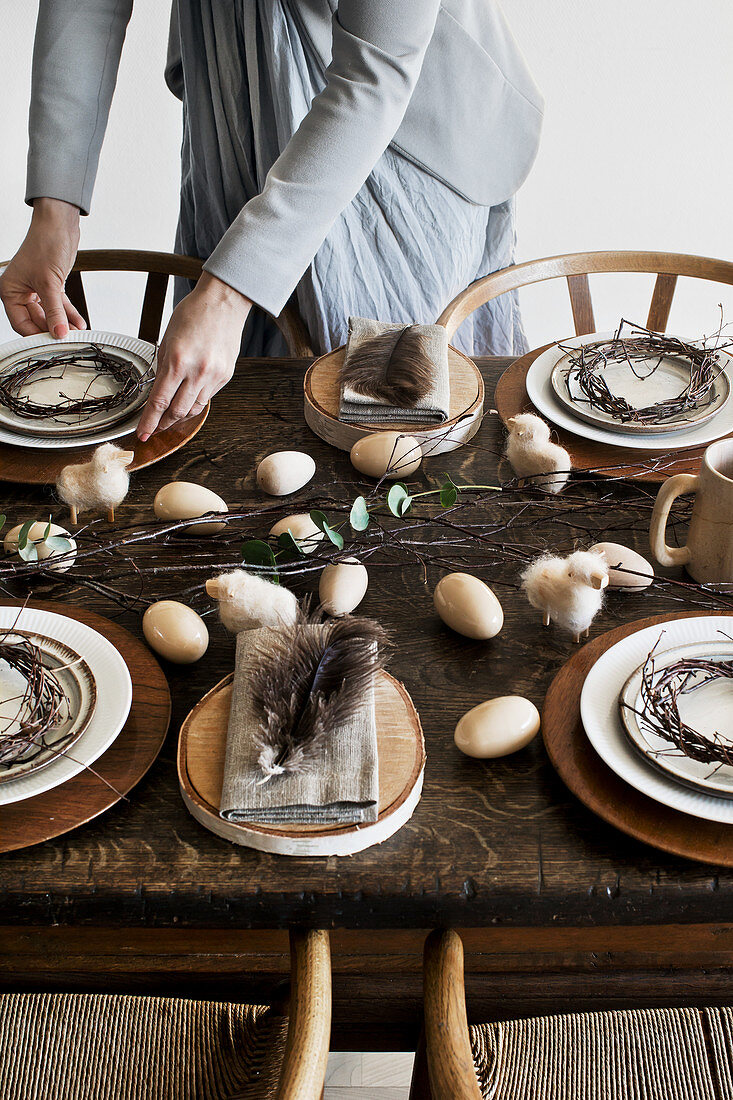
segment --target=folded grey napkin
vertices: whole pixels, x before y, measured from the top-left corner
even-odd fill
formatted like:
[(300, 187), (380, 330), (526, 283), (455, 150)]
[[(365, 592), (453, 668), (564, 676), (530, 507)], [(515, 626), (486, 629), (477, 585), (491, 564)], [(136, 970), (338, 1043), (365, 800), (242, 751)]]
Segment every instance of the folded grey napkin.
[[(405, 324), (386, 323), (359, 317), (350, 317), (349, 322), (349, 333), (341, 380), (339, 420), (366, 424), (377, 423), (381, 424), (414, 422), (425, 423), (442, 423), (448, 418), (450, 407), (450, 379), (448, 353), (448, 339), (446, 329), (437, 325), (410, 325), (411, 333), (418, 342), (423, 368), (428, 371), (426, 391), (411, 405), (359, 392), (349, 381), (357, 355), (362, 357), (370, 342), (386, 333), (405, 330)], [(380, 388), (379, 367), (375, 368), (375, 389)], [(383, 369), (389, 359), (389, 347), (383, 356)]]
[(335, 732), (323, 748), (322, 756), (313, 768), (299, 775), (276, 775), (264, 782), (258, 759), (260, 749), (254, 740), (262, 718), (253, 705), (250, 678), (271, 628), (262, 628), (237, 634), (235, 671), (229, 721), (220, 815), (225, 819), (234, 822), (325, 824), (351, 824), (377, 821), (378, 814), (378, 770), (374, 691), (370, 690), (350, 722)]

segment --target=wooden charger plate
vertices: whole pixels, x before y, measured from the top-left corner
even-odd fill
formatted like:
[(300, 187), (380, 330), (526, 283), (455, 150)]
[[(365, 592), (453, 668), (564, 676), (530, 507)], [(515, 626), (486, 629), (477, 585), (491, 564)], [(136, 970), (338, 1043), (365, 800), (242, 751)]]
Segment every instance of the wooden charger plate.
[[(579, 471), (593, 470), (603, 477), (624, 477), (656, 483), (664, 482), (671, 475), (681, 473), (698, 473), (703, 454), (709, 444), (677, 451), (671, 438), (669, 453), (649, 452), (613, 446), (584, 438), (552, 424), (554, 433), (571, 456), (573, 468)], [(516, 360), (500, 377), (494, 396), (495, 406), (504, 425), (513, 416), (528, 412), (537, 413), (527, 394), (526, 380), (529, 369), (535, 359), (552, 345), (548, 344)]]
[(219, 682), (192, 710), (181, 727), (178, 748), (178, 772), (180, 789), (187, 808), (200, 823), (218, 836), (238, 844), (273, 853), (301, 856), (350, 855), (384, 841), (409, 820), (420, 798), (425, 761), (424, 739), (418, 715), (404, 686), (383, 670), (379, 672), (375, 687), (375, 705), (378, 742), (379, 778), (379, 817), (375, 823), (343, 826), (238, 824), (223, 820), (219, 815), (233, 678), (231, 674)]
[[(0, 481), (19, 483), (44, 484), (56, 481), (61, 470), (68, 464), (88, 461), (98, 443), (71, 449), (57, 450), (14, 447), (10, 444), (0, 443)], [(179, 422), (164, 431), (156, 433), (144, 443), (131, 434), (112, 441), (123, 449), (134, 449), (135, 457), (128, 470), (132, 472), (159, 462), (184, 446), (200, 431), (208, 416), (210, 408), (210, 402), (198, 415)]]
[[(133, 692), (131, 710), (124, 728), (114, 743), (91, 765), (101, 778), (86, 770), (64, 783), (46, 792), (21, 801), (0, 807), (0, 853), (21, 849), (59, 836), (89, 821), (114, 805), (143, 777), (155, 760), (164, 742), (170, 720), (171, 702), (167, 681), (159, 665), (148, 649), (128, 631), (115, 622), (82, 608), (58, 602), (29, 601), (28, 607), (55, 612), (77, 620), (98, 631), (118, 649), (129, 669)], [(15, 605), (17, 601), (1, 601), (3, 606)]]
[(425, 454), (437, 454), (452, 451), (473, 437), (481, 426), (484, 404), (484, 385), (482, 376), (472, 360), (453, 347), (449, 347), (450, 389), (449, 419), (441, 424), (423, 425), (414, 422), (359, 425), (338, 420), (340, 393), (340, 373), (347, 348), (343, 346), (316, 359), (307, 371), (304, 381), (304, 413), (306, 422), (313, 432), (330, 445), (349, 452), (358, 440), (371, 433), (392, 430), (408, 433), (422, 442), (427, 441), (431, 445), (423, 448)]
[[(694, 860), (733, 868), (733, 826), (705, 820), (670, 808), (638, 791), (616, 775), (597, 755), (585, 734), (580, 715), (580, 697), (586, 675), (601, 655), (619, 641), (640, 630), (677, 619), (700, 616), (699, 611), (652, 616), (614, 629), (582, 647), (562, 668), (553, 680), (546, 696), (542, 714), (542, 735), (552, 764), (569, 789), (593, 812), (620, 830), (660, 850)], [(705, 614), (728, 615), (730, 611), (718, 611)]]

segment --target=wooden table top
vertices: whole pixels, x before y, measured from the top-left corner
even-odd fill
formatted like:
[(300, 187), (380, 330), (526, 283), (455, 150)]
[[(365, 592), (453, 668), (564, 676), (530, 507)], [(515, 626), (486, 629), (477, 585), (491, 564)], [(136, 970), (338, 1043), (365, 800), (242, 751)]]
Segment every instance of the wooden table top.
[[(498, 761), (471, 761), (453, 746), (453, 728), (463, 712), (491, 695), (524, 694), (541, 707), (549, 682), (574, 649), (570, 637), (545, 630), (514, 584), (518, 570), (482, 574), (495, 587), (506, 612), (502, 633), (490, 642), (471, 642), (447, 630), (433, 613), (431, 593), (440, 571), (428, 569), (427, 587), (418, 564), (371, 569), (369, 590), (361, 609), (391, 628), (399, 644), (388, 667), (410, 690), (424, 726), (428, 757), (423, 797), (411, 821), (386, 843), (349, 858), (287, 859), (236, 847), (202, 829), (186, 811), (177, 787), (175, 753), (179, 724), (196, 701), (233, 667), (234, 642), (212, 616), (210, 649), (198, 664), (181, 668), (165, 664), (173, 696), (172, 728), (158, 761), (129, 797), (97, 820), (57, 840), (0, 857), (0, 923), (189, 926), (281, 927), (291, 922), (351, 928), (512, 925), (651, 923), (727, 920), (733, 910), (733, 871), (721, 872), (660, 853), (619, 833), (586, 810), (567, 790), (551, 768), (540, 737), (520, 753)], [(187, 448), (137, 475), (120, 514), (125, 522), (150, 517), (154, 491), (171, 479), (202, 481), (233, 505), (261, 500), (253, 479), (258, 460), (276, 448), (302, 448), (314, 454), (324, 484), (357, 481), (346, 454), (331, 449), (311, 434), (302, 416), (302, 360), (247, 360), (214, 404), (207, 424)], [(487, 417), (477, 439), (484, 443), (429, 462), (428, 475), (449, 471), (456, 480), (486, 483), (495, 473), (501, 438), (497, 417)], [(63, 516), (50, 487), (6, 486), (2, 509), (14, 523), (38, 515)], [(617, 595), (594, 625), (590, 636), (671, 606), (660, 594)], [(35, 585), (34, 597), (76, 600), (140, 633), (139, 618), (84, 590), (72, 596), (64, 585)], [(560, 523), (539, 534), (558, 550), (593, 541), (597, 530), (592, 513), (584, 518), (587, 531)], [(486, 381), (488, 408), (505, 359), (480, 360)], [(600, 535), (645, 549), (646, 537), (641, 529)], [(602, 491), (622, 494), (619, 484)]]

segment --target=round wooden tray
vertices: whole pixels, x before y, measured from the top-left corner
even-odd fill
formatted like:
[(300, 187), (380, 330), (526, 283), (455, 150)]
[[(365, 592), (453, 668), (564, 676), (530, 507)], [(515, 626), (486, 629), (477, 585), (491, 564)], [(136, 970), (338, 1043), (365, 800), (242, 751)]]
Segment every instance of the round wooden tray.
[[(69, 464), (87, 461), (97, 444), (62, 450), (51, 450), (15, 447), (5, 443), (0, 443), (0, 481), (19, 483), (45, 484), (55, 482), (62, 468)], [(198, 415), (180, 422), (162, 432), (156, 433), (143, 444), (133, 434), (113, 441), (117, 446), (134, 448), (135, 458), (128, 469), (133, 472), (162, 460), (186, 445), (200, 430), (209, 415), (210, 403)]]
[[(580, 717), (580, 696), (585, 677), (597, 659), (615, 643), (642, 629), (677, 619), (698, 616), (699, 611), (652, 616), (614, 629), (581, 648), (562, 668), (553, 680), (546, 696), (542, 714), (542, 735), (552, 764), (569, 789), (592, 811), (620, 830), (658, 849), (690, 859), (725, 867), (733, 867), (733, 826), (704, 820), (670, 808), (643, 794), (617, 776), (597, 755), (585, 734)], [(727, 616), (728, 611), (704, 612)]]
[[(159, 665), (148, 649), (128, 631), (113, 621), (81, 608), (58, 602), (28, 601), (30, 607), (62, 614), (86, 624), (104, 635), (118, 650), (126, 662), (132, 679), (133, 695), (130, 715), (120, 735), (92, 766), (101, 778), (86, 770), (70, 780), (46, 792), (13, 804), (0, 806), (0, 853), (24, 848), (57, 837), (89, 821), (114, 805), (143, 777), (155, 760), (163, 744), (170, 720), (171, 702), (167, 681)], [(16, 601), (1, 601), (3, 606), (18, 606)]]
[(376, 680), (375, 695), (379, 767), (379, 816), (376, 823), (346, 826), (238, 824), (223, 820), (219, 815), (233, 675), (225, 677), (201, 700), (186, 718), (181, 728), (178, 749), (178, 772), (180, 789), (187, 808), (202, 825), (224, 839), (263, 851), (295, 856), (332, 855), (350, 855), (388, 839), (409, 820), (420, 798), (425, 761), (424, 741), (418, 715), (404, 686), (383, 670)]
[(408, 433), (421, 441), (430, 441), (431, 445), (423, 449), (426, 454), (437, 454), (452, 451), (475, 436), (482, 422), (484, 403), (484, 385), (482, 376), (472, 360), (455, 348), (449, 347), (450, 387), (450, 418), (439, 425), (421, 425), (415, 422), (360, 425), (343, 422), (338, 419), (340, 392), (339, 378), (346, 350), (343, 346), (318, 358), (309, 368), (304, 378), (304, 412), (306, 422), (313, 432), (330, 445), (349, 452), (355, 443), (366, 435), (380, 431), (395, 430)]
[[(555, 435), (571, 456), (573, 468), (579, 471), (593, 470), (603, 477), (624, 477), (659, 483), (676, 473), (698, 473), (702, 457), (707, 445), (677, 451), (671, 438), (669, 453), (647, 452), (612, 446), (582, 437), (553, 425)], [(504, 425), (510, 417), (526, 412), (537, 412), (527, 396), (526, 379), (530, 366), (538, 356), (553, 345), (548, 344), (527, 354), (514, 362), (500, 377), (494, 396), (494, 403)]]

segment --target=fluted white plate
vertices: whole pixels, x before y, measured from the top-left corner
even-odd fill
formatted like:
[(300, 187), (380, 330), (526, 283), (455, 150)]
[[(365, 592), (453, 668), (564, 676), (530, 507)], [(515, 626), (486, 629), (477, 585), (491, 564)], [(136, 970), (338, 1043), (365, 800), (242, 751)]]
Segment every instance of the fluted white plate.
[(64, 755), (37, 771), (0, 785), (0, 805), (16, 802), (40, 794), (64, 783), (92, 764), (116, 739), (127, 720), (132, 700), (132, 683), (126, 663), (116, 648), (96, 630), (74, 619), (52, 612), (26, 607), (18, 617), (19, 607), (0, 607), (0, 629), (15, 626), (65, 643), (86, 661), (96, 682), (98, 694), (94, 713), (85, 731), (69, 750), (69, 755)]
[[(679, 449), (703, 445), (733, 433), (733, 401), (728, 401), (714, 417), (697, 427), (637, 437), (607, 428), (601, 428), (582, 421), (563, 407), (554, 392), (551, 380), (553, 369), (566, 352), (557, 343), (536, 358), (529, 369), (525, 383), (528, 397), (536, 409), (556, 425), (581, 437), (618, 447), (654, 452), (673, 452)], [(564, 347), (579, 347), (584, 343), (613, 338), (615, 332), (604, 332), (576, 337), (561, 341)], [(721, 348), (720, 355), (728, 362), (725, 371), (730, 384), (733, 379), (733, 358)]]
[(704, 819), (733, 825), (733, 799), (693, 790), (664, 775), (643, 759), (629, 741), (624, 731), (619, 711), (619, 696), (628, 679), (645, 659), (657, 641), (662, 636), (658, 652), (683, 645), (712, 642), (721, 639), (721, 631), (733, 636), (733, 616), (702, 616), (677, 620), (643, 629), (621, 640), (601, 655), (587, 675), (581, 692), (580, 711), (585, 732), (598, 755), (619, 777), (644, 794), (673, 809)]
[[(148, 342), (120, 334), (93, 330), (71, 331), (67, 336), (57, 340), (48, 333), (22, 338), (0, 346), (0, 370), (4, 363), (12, 363), (19, 353), (30, 354), (36, 349), (45, 347), (52, 343), (55, 348), (67, 344), (96, 344), (130, 354), (137, 361), (151, 362), (155, 352), (155, 346)], [(142, 414), (142, 408), (138, 407), (128, 418), (84, 435), (39, 435), (8, 428), (0, 425), (0, 441), (24, 448), (59, 450), (98, 444), (120, 438), (135, 431)]]

